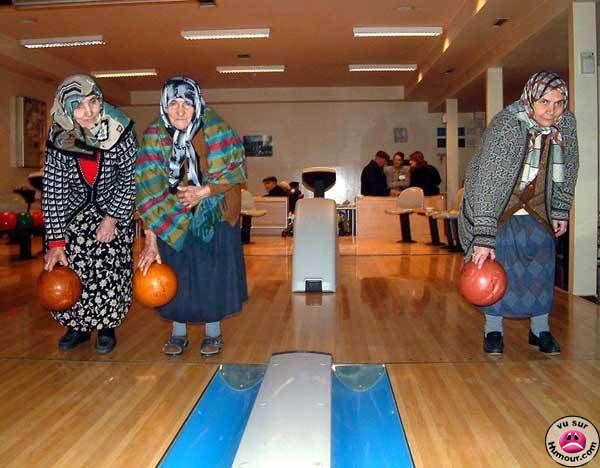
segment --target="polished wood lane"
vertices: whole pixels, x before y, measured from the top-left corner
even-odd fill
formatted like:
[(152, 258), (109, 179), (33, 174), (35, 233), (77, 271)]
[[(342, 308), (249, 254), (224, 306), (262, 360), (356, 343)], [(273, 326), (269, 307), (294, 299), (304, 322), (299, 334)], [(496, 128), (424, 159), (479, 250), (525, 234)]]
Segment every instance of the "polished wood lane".
[[(550, 425), (559, 418), (569, 415), (580, 415), (595, 423), (600, 422), (600, 365), (599, 361), (543, 361), (498, 363), (452, 363), (409, 365), (392, 365), (388, 368), (396, 400), (416, 466), (421, 467), (475, 468), (484, 467), (546, 467), (558, 466), (549, 457), (545, 448), (545, 436)], [(600, 466), (600, 460), (596, 459), (586, 466)]]
[(215, 366), (201, 365), (86, 363), (13, 360), (1, 360), (0, 367), (3, 383), (0, 390), (0, 466), (13, 467), (151, 467), (157, 464), (215, 371)]
[(462, 467), (553, 466), (544, 451), (543, 438), (548, 425), (558, 417), (575, 413), (600, 423), (600, 317), (598, 305), (558, 291), (552, 318), (553, 331), (561, 343), (563, 354), (549, 358), (527, 344), (528, 320), (505, 320), (505, 356), (491, 357), (482, 352), (482, 314), (459, 297), (455, 284), (463, 259), (421, 244), (415, 251), (385, 251), (386, 239), (371, 240), (366, 244), (346, 244), (347, 254), (339, 258), (338, 291), (334, 294), (290, 294), (291, 269), (290, 239), (273, 238), (271, 243), (258, 240), (246, 257), (250, 298), (242, 313), (223, 321), (225, 348), (220, 356), (208, 359), (199, 356), (202, 326), (190, 326), (191, 345), (182, 357), (166, 357), (160, 350), (171, 326), (154, 312), (135, 303), (122, 327), (117, 332), (118, 344), (113, 354), (99, 355), (93, 350), (93, 340), (70, 352), (59, 352), (56, 344), (63, 331), (35, 301), (35, 282), (42, 266), (42, 260), (14, 261), (19, 249), (0, 243), (0, 372), (4, 380), (0, 392), (0, 466), (78, 466), (152, 467), (161, 457), (219, 363), (266, 363), (274, 352), (302, 350), (332, 353), (336, 363), (386, 363), (417, 467)]

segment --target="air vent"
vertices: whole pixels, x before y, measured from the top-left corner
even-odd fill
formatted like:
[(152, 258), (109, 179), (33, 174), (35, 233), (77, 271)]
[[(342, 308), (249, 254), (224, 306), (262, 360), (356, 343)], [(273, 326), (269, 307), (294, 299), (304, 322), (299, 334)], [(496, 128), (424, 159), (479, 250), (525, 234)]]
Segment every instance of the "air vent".
[(237, 54), (237, 58), (239, 59), (246, 60), (251, 58), (251, 55), (246, 53), (241, 53), (243, 54)]

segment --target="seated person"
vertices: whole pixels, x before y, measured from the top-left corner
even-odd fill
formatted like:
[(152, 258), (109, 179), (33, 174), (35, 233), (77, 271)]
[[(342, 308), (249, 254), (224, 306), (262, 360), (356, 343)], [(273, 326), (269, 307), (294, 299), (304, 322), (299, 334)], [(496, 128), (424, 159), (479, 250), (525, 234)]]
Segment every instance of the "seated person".
[(404, 153), (400, 152), (396, 152), (393, 157), (391, 166), (384, 166), (384, 172), (386, 176), (387, 186), (390, 190), (390, 194), (396, 195), (410, 185), (410, 166), (405, 164)]
[(387, 186), (386, 177), (383, 169), (387, 164), (389, 160), (389, 155), (383, 151), (378, 151), (375, 156), (363, 169), (361, 175), (361, 194), (367, 196), (389, 196), (389, 190)]
[(436, 195), (440, 193), (439, 186), (441, 182), (440, 175), (436, 168), (428, 164), (425, 160), (422, 152), (416, 151), (409, 156), (411, 169), (410, 172), (410, 186), (422, 188), (425, 196)]
[(287, 194), (283, 188), (278, 185), (277, 177), (273, 176), (269, 176), (262, 180), (264, 187), (267, 192), (264, 196), (273, 197), (280, 196), (287, 197)]
[(304, 198), (304, 194), (301, 191), (299, 182), (292, 182), (290, 184), (289, 204), (289, 211), (294, 214), (295, 210), (295, 207), (298, 200)]

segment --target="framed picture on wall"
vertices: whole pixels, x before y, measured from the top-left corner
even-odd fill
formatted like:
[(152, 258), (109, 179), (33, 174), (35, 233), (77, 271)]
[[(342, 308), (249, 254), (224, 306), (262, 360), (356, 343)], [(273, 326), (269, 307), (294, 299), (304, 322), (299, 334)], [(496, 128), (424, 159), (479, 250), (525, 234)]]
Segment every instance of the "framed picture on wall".
[(243, 143), (245, 151), (246, 156), (253, 157), (269, 157), (273, 155), (272, 136), (268, 135), (247, 135), (243, 137)]
[(16, 161), (18, 167), (38, 168), (42, 167), (45, 145), (47, 128), (46, 103), (29, 97), (16, 97)]

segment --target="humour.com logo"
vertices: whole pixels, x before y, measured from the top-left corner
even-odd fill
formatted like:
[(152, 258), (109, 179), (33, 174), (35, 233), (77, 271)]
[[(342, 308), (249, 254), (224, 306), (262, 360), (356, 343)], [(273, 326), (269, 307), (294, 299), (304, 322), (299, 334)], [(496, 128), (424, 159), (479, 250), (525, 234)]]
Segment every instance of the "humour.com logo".
[(566, 416), (554, 422), (547, 431), (546, 438), (546, 449), (549, 455), (554, 461), (563, 466), (572, 467), (577, 467), (582, 466), (590, 462), (595, 456), (599, 449), (599, 435), (597, 430), (591, 422), (584, 418), (576, 416)]

